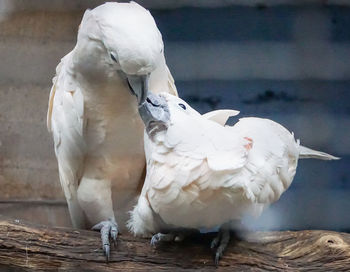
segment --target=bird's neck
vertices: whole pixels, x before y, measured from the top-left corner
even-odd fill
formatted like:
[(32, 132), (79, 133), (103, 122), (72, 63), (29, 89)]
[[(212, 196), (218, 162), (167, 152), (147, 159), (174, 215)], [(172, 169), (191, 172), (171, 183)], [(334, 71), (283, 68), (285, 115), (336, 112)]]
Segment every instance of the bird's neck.
[(77, 73), (75, 75), (84, 97), (85, 106), (96, 111), (100, 114), (109, 115), (133, 114), (138, 114), (137, 108), (137, 100), (135, 96), (131, 94), (130, 90), (125, 79), (120, 76), (116, 75), (111, 78), (100, 76), (90, 76)]

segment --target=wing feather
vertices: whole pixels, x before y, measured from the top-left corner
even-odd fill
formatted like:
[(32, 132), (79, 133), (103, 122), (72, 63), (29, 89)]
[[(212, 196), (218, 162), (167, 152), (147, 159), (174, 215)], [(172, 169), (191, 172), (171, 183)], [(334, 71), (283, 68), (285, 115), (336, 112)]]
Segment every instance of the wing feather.
[(252, 139), (254, 143), (249, 155), (248, 163), (245, 165), (242, 178), (247, 195), (257, 203), (268, 205), (278, 200), (284, 191), (287, 190), (293, 179), (295, 174), (299, 155), (298, 150), (299, 143), (294, 139), (294, 135), (280, 125), (268, 119), (254, 118), (242, 118), (232, 129), (239, 133), (243, 136), (247, 136)]
[[(152, 208), (157, 213), (162, 214), (162, 217), (165, 222), (171, 222), (171, 215), (166, 212), (176, 207), (196, 207), (199, 209), (204, 208), (213, 198), (208, 201), (220, 189), (224, 195), (227, 187), (232, 187), (231, 181), (235, 172), (244, 167), (249, 151), (243, 146), (250, 142), (242, 137), (237, 138), (231, 134), (226, 133), (227, 129), (220, 124), (203, 119), (209, 125), (211, 129), (201, 129), (201, 124), (193, 125), (190, 136), (181, 126), (184, 122), (174, 122), (181, 127), (168, 128), (167, 133), (175, 133), (172, 138), (167, 134), (163, 137), (154, 137), (151, 141), (148, 137), (145, 143), (146, 149), (153, 150), (148, 163), (148, 172), (143, 193), (146, 194)], [(225, 144), (220, 143), (225, 137)], [(148, 148), (151, 144), (152, 148)]]
[(50, 95), (47, 119), (48, 128), (51, 132), (53, 136), (55, 147), (55, 151), (58, 162), (60, 182), (66, 198), (68, 205), (72, 221), (74, 227), (80, 228), (84, 228), (85, 224), (85, 220), (83, 212), (79, 205), (77, 197), (77, 191), (83, 168), (83, 162), (85, 147), (83, 135), (84, 127), (84, 102), (83, 95), (80, 88), (71, 77), (69, 69), (70, 54), (62, 59), (56, 70), (57, 73), (53, 81), (53, 86)]
[(58, 76), (60, 73), (63, 61), (62, 61), (57, 65), (56, 70), (56, 74), (53, 79), (52, 82), (53, 83), (52, 87), (50, 91), (48, 108), (47, 119), (47, 127), (50, 133), (51, 131), (51, 122), (54, 99), (56, 91), (57, 82)]
[[(294, 176), (298, 158), (298, 144), (291, 133), (281, 126), (270, 120), (255, 118), (243, 118), (233, 127), (222, 126), (227, 121), (228, 112), (216, 112), (206, 116), (211, 122), (201, 116), (192, 115), (179, 111), (174, 122), (170, 124), (165, 133), (153, 138), (154, 142), (149, 139), (146, 145), (153, 145), (150, 149), (153, 153), (149, 162), (150, 169), (146, 181), (145, 192), (152, 208), (161, 216), (165, 223), (184, 226), (209, 226), (228, 220), (239, 218), (245, 213), (250, 212), (258, 216), (265, 207), (277, 200), (290, 184)], [(206, 211), (214, 220), (202, 216)], [(224, 215), (217, 215), (219, 210), (228, 212)]]
[(235, 116), (239, 114), (239, 111), (233, 110), (227, 110), (223, 109), (221, 110), (217, 110), (206, 113), (202, 115), (204, 117), (209, 120), (211, 120), (223, 126), (224, 126), (229, 118)]
[(167, 65), (166, 68), (168, 77), (168, 81), (169, 93), (175, 96), (178, 96), (177, 88), (176, 88), (174, 79)]

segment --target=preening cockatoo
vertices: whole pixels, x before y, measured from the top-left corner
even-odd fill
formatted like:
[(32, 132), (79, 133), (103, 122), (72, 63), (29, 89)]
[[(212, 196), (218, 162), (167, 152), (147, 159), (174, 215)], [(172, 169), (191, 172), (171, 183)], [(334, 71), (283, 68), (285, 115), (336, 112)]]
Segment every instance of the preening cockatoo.
[(104, 250), (108, 259), (110, 250), (109, 235), (115, 240), (118, 232), (116, 218), (121, 222), (127, 218), (126, 212), (132, 207), (133, 200), (138, 194), (138, 188), (142, 188), (145, 166), (143, 139), (144, 126), (138, 114), (138, 103), (142, 103), (147, 95), (148, 88), (154, 92), (165, 91), (177, 95), (173, 79), (165, 62), (162, 37), (151, 14), (137, 3), (113, 3), (104, 4), (92, 10), (87, 10), (84, 15), (80, 27), (75, 48), (63, 58), (57, 67), (50, 95), (47, 119), (48, 130), (53, 134), (55, 152), (58, 161), (60, 181), (67, 201), (73, 226), (77, 228), (93, 227), (100, 230)]
[[(151, 240), (152, 244), (162, 241), (174, 240), (176, 236), (172, 230), (184, 228), (199, 229), (221, 226), (218, 237), (213, 240), (212, 247), (218, 246), (215, 259), (217, 264), (229, 240), (229, 223), (235, 220), (240, 220), (244, 214), (251, 213), (259, 215), (265, 207), (279, 199), (281, 195), (290, 185), (295, 174), (299, 158), (313, 158), (327, 160), (338, 159), (330, 155), (301, 146), (291, 133), (277, 123), (267, 119), (255, 118), (242, 118), (233, 126), (224, 126), (229, 116), (237, 115), (238, 111), (220, 110), (201, 115), (180, 98), (167, 94), (155, 95), (150, 92), (145, 102), (138, 108), (146, 127), (145, 148), (147, 167), (146, 179), (137, 204), (131, 213), (131, 218), (128, 224), (133, 234), (144, 236), (156, 233)], [(171, 231), (167, 234), (157, 233)]]

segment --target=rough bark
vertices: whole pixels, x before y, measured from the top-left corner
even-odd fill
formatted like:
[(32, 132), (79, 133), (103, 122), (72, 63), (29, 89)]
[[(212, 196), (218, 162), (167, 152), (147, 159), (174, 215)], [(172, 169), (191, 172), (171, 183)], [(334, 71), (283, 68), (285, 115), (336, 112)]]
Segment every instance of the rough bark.
[(152, 248), (149, 243), (149, 239), (136, 238), (129, 235), (119, 235), (117, 247), (112, 250), (110, 263), (106, 263), (101, 248), (99, 233), (91, 231), (62, 228), (51, 228), (30, 223), (0, 217), (0, 271), (133, 271), (146, 270), (161, 271), (168, 270), (175, 271), (199, 269), (202, 271), (223, 270), (239, 271), (350, 271), (350, 234), (327, 231), (267, 232), (259, 232), (247, 234), (243, 240), (231, 242), (222, 259), (219, 268), (215, 268), (213, 261), (213, 253), (209, 248), (209, 243), (214, 234), (196, 235), (180, 243), (172, 243), (164, 244), (156, 248)]

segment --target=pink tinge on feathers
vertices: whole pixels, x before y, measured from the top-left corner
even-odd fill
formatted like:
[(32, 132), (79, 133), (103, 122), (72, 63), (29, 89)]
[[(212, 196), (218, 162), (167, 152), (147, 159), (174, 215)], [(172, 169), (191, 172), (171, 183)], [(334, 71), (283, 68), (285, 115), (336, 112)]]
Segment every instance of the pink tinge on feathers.
[(253, 145), (253, 140), (252, 139), (248, 137), (244, 137), (244, 139), (245, 139), (249, 142), (243, 146), (248, 150), (252, 149)]

